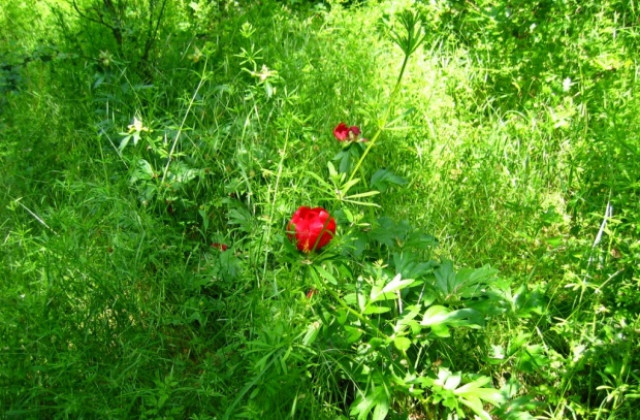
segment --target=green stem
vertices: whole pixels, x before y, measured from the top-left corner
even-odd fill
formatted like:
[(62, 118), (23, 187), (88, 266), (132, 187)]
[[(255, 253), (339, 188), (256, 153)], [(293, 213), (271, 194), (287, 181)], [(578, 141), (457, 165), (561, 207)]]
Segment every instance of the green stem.
[[(341, 299), (339, 295), (332, 290), (328, 288), (324, 290), (329, 293), (336, 302), (359, 320), (365, 325), (369, 327), (377, 336), (385, 339), (388, 345), (391, 345), (392, 339), (388, 336), (377, 326), (367, 318), (352, 308), (348, 305)], [(403, 359), (407, 362), (406, 365), (413, 374), (415, 372), (415, 368), (411, 362), (405, 350), (397, 349)]]
[[(265, 244), (269, 244), (271, 234), (273, 221), (275, 213), (275, 206), (279, 189), (279, 184), (281, 179), (283, 168), (288, 146), (290, 131), (290, 127), (287, 126), (284, 145), (278, 167), (271, 205), (269, 220), (266, 233), (263, 237)], [(263, 267), (262, 278), (264, 280), (266, 276), (269, 256), (269, 251), (268, 246), (265, 245), (265, 252)], [(278, 289), (275, 277), (273, 278), (274, 297), (278, 294)], [(260, 287), (260, 279), (258, 279), (257, 286)]]
[(349, 312), (349, 313), (353, 315), (364, 324), (365, 324), (375, 332), (379, 336), (388, 339), (390, 338), (383, 332), (374, 324), (368, 319), (362, 315), (357, 311), (356, 311), (348, 305), (341, 299), (339, 295), (329, 288), (324, 290), (329, 293), (337, 303)]
[(390, 97), (388, 106), (383, 117), (382, 122), (377, 131), (370, 140), (367, 147), (349, 176), (347, 183), (353, 179), (363, 163), (366, 157), (375, 144), (378, 139), (385, 128), (390, 114), (393, 107), (393, 103), (400, 87), (403, 76), (404, 75), (410, 54), (405, 54), (399, 75)]

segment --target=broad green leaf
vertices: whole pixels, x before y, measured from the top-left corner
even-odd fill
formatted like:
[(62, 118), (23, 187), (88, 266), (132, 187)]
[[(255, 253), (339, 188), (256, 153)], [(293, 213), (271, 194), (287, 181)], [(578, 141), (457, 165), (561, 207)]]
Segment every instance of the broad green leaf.
[(393, 343), (394, 341), (394, 345), (398, 350), (402, 351), (405, 351), (409, 349), (411, 345), (411, 341), (410, 339), (406, 337), (401, 336), (399, 337), (395, 337)]
[(388, 401), (384, 400), (386, 401), (379, 401), (376, 405), (372, 416), (372, 420), (384, 420), (386, 417), (389, 410), (389, 406)]
[(350, 344), (355, 342), (360, 339), (363, 333), (361, 329), (354, 327), (346, 325), (344, 327), (346, 334), (347, 332), (346, 342)]
[(469, 308), (464, 308), (452, 312), (448, 315), (446, 323), (453, 326), (466, 326), (475, 328), (484, 325), (484, 319), (482, 315), (477, 311), (473, 309)]
[(320, 329), (322, 325), (322, 323), (318, 321), (317, 321), (310, 324), (309, 325), (305, 334), (302, 341), (303, 345), (308, 346), (312, 344), (315, 340), (316, 339)]
[(446, 325), (439, 324), (431, 325), (431, 329), (432, 333), (438, 337), (442, 338), (446, 338), (451, 336), (449, 329)]
[(444, 381), (443, 387), (448, 390), (455, 390), (461, 382), (462, 378), (462, 376), (460, 372), (456, 372), (458, 373), (453, 373), (446, 377)]
[(382, 290), (382, 293), (389, 293), (404, 289), (406, 287), (412, 284), (415, 281), (412, 279), (404, 279), (403, 281), (401, 274), (397, 274)]
[(357, 415), (357, 420), (366, 420), (373, 409), (372, 418), (374, 420), (383, 420), (389, 412), (389, 400), (385, 392), (384, 387), (379, 386), (377, 387), (368, 389), (366, 394), (360, 392), (355, 402), (352, 404), (350, 413), (352, 416)]
[(421, 307), (420, 305), (410, 305), (409, 307), (405, 308), (405, 312), (403, 316), (397, 322), (393, 330), (397, 333), (404, 331), (409, 324), (417, 325), (417, 322), (413, 319), (420, 313)]
[(420, 324), (424, 326), (431, 326), (438, 325), (443, 323), (447, 320), (450, 310), (443, 306), (439, 305), (434, 305), (429, 307), (425, 313), (423, 319)]

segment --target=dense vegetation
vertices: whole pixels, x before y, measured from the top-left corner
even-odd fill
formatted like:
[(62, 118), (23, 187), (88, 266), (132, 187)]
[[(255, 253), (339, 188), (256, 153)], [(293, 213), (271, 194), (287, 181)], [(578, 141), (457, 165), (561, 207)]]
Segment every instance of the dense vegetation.
[[(8, 0), (0, 8), (0, 418), (357, 419), (637, 419), (640, 394), (640, 62), (640, 11), (635, 0), (316, 1), (136, 0)], [(297, 243), (290, 220), (300, 206), (324, 207), (336, 221), (336, 234), (313, 252)]]

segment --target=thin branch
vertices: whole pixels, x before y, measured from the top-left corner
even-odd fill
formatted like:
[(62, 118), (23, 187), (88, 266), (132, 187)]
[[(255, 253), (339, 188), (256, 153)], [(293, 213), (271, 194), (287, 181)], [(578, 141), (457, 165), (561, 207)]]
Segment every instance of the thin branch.
[(206, 78), (205, 76), (206, 68), (206, 61), (205, 63), (202, 75), (199, 82), (189, 103), (186, 111), (179, 128), (174, 139), (167, 159), (167, 163), (163, 171), (163, 174), (161, 180), (161, 185), (163, 184), (166, 178), (167, 173), (171, 163), (176, 146), (183, 129), (184, 125), (199, 91), (203, 84)]
[(57, 236), (57, 232), (50, 227), (47, 223), (34, 212), (20, 202), (21, 198), (18, 199), (14, 201), (14, 202), (18, 204), (20, 206), (32, 216), (41, 224)]

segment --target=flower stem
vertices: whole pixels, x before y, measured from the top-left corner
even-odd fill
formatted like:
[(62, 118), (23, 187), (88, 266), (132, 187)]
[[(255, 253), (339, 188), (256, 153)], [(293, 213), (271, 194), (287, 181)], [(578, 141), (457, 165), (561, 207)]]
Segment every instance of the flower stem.
[(372, 322), (367, 318), (352, 308), (335, 292), (329, 288), (326, 288), (325, 291), (330, 294), (333, 299), (348, 312), (353, 315), (360, 321), (367, 326), (377, 334), (377, 336), (390, 340), (389, 337)]
[(398, 78), (390, 97), (388, 105), (377, 131), (370, 140), (367, 147), (349, 176), (347, 183), (353, 179), (360, 168), (366, 157), (386, 127), (387, 122), (392, 109), (395, 98), (399, 90), (403, 76), (405, 72), (407, 63), (411, 53), (405, 53), (405, 54)]

